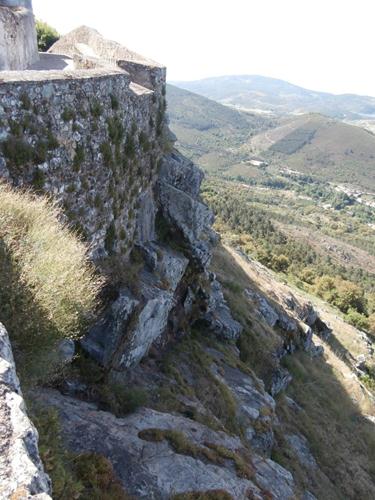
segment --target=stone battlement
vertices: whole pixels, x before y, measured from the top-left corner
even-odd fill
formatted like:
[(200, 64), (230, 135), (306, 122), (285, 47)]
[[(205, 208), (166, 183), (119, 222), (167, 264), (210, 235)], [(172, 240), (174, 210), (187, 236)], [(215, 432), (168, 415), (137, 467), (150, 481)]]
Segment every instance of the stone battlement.
[[(83, 27), (60, 39), (49, 54), (42, 54), (36, 70), (0, 72), (0, 176), (19, 186), (32, 186), (39, 191), (50, 193), (63, 204), (68, 220), (78, 228), (90, 242), (93, 256), (99, 257), (112, 252), (126, 256), (138, 238), (137, 214), (142, 212), (142, 207), (151, 197), (165, 138), (165, 87), (166, 73), (165, 68), (132, 52), (116, 43), (104, 39), (94, 30)], [(151, 209), (149, 216), (154, 217)]]
[(124, 81), (131, 82), (160, 94), (165, 84), (166, 78), (166, 69), (161, 65), (136, 53), (129, 50), (116, 42), (104, 39), (96, 30), (83, 26), (59, 39), (48, 52), (40, 54), (40, 59), (29, 65), (26, 72), (22, 67), (17, 72), (16, 64), (3, 65), (4, 70), (0, 72), (0, 84), (24, 82), (61, 81), (72, 79), (100, 78), (109, 75), (123, 75)]

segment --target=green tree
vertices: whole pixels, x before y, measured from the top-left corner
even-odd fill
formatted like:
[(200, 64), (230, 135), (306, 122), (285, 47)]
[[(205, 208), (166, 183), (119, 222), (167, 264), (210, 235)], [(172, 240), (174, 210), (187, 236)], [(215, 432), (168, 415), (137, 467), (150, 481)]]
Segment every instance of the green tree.
[(279, 272), (283, 272), (287, 270), (290, 264), (290, 263), (289, 259), (284, 255), (282, 254), (280, 255), (272, 257), (271, 266), (275, 271)]
[(365, 313), (365, 302), (364, 293), (361, 287), (347, 280), (339, 278), (336, 279), (337, 297), (334, 305), (342, 311), (346, 313), (349, 309), (353, 309), (361, 313)]
[(43, 21), (37, 20), (36, 23), (37, 38), (39, 51), (44, 52), (48, 51), (48, 50), (60, 37), (59, 33), (53, 28)]

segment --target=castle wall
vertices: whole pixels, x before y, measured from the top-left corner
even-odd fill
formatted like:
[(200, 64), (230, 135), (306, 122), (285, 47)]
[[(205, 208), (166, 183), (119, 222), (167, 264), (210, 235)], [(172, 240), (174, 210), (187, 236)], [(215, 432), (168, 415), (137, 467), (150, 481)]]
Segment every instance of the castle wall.
[(127, 254), (137, 238), (137, 222), (155, 182), (159, 160), (162, 150), (165, 102), (163, 84), (154, 92), (131, 82), (128, 74), (116, 69), (112, 71), (96, 69), (71, 72), (44, 72), (2, 73), (0, 83), (0, 175), (18, 186), (32, 186), (35, 190), (50, 193), (63, 204), (67, 218), (91, 241), (94, 257), (108, 253)]
[(117, 64), (118, 66), (128, 72), (132, 81), (140, 85), (149, 89), (158, 89), (162, 88), (162, 84), (166, 81), (166, 72), (164, 68), (156, 67), (151, 67), (141, 63), (134, 61), (117, 60)]
[(26, 68), (38, 60), (38, 53), (36, 33), (34, 16), (32, 10), (21, 7), (16, 9), (4, 6), (4, 4), (23, 4), (32, 6), (30, 2), (10, 1), (1, 0), (0, 5), (0, 71), (7, 70), (21, 70)]

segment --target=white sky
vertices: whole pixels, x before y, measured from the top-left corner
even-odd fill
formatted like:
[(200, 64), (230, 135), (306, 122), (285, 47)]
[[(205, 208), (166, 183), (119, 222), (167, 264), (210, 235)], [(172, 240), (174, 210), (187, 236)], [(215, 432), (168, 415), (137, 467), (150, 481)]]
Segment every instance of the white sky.
[(36, 17), (56, 27), (59, 32), (65, 33), (83, 24), (95, 28), (108, 38), (121, 42), (129, 48), (167, 65), (169, 80), (188, 80), (230, 74), (257, 74), (280, 78), (311, 89), (339, 93), (349, 92), (375, 96), (375, 0), (367, 0), (171, 0), (33, 0)]

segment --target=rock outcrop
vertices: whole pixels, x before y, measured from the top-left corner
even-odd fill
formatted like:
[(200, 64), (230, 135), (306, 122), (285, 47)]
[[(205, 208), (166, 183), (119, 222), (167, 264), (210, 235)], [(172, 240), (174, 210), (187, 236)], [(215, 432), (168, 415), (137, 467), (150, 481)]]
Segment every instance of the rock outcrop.
[(63, 396), (56, 391), (44, 390), (37, 397), (38, 401), (47, 406), (52, 406), (58, 410), (69, 449), (79, 453), (91, 450), (109, 457), (120, 480), (129, 493), (140, 499), (169, 500), (174, 494), (215, 490), (227, 491), (235, 500), (274, 498), (280, 500), (294, 499), (295, 487), (292, 475), (282, 467), (271, 460), (255, 455), (250, 459), (239, 438), (215, 431), (203, 425), (183, 417), (144, 408), (125, 418), (117, 418), (110, 413), (99, 411), (94, 405)]
[[(208, 326), (217, 336), (233, 340), (237, 339), (241, 331), (241, 325), (234, 320), (223, 296), (220, 285), (206, 269), (211, 257), (215, 235), (211, 228), (213, 216), (209, 208), (200, 201), (199, 192), (203, 176), (202, 171), (175, 151), (164, 157), (155, 191), (155, 198), (147, 197), (146, 206), (152, 207), (151, 214), (147, 210), (140, 216), (138, 234), (147, 227), (137, 244), (138, 257), (142, 262), (139, 270), (127, 287), (123, 286), (118, 293), (118, 297), (107, 309), (82, 342), (83, 348), (101, 364), (116, 371), (124, 371), (137, 364), (147, 353), (153, 343), (159, 343), (166, 331), (169, 323), (175, 330), (179, 329), (178, 321), (173, 321), (173, 310), (179, 308), (183, 301), (185, 321), (192, 323), (199, 319), (204, 319)], [(157, 234), (154, 212), (162, 219), (164, 234)], [(208, 281), (206, 289), (199, 285), (199, 279)], [(188, 308), (187, 299), (191, 302)]]
[(219, 338), (230, 340), (237, 340), (242, 332), (242, 327), (240, 323), (233, 319), (230, 309), (225, 300), (220, 283), (217, 281), (216, 276), (211, 274), (210, 277), (211, 281), (208, 298), (208, 306), (204, 318), (206, 320), (209, 327)]
[(195, 259), (204, 270), (210, 262), (212, 243), (216, 239), (211, 227), (213, 223), (213, 213), (199, 199), (200, 186), (203, 179), (203, 172), (180, 154), (174, 153), (166, 157), (161, 165), (158, 185), (160, 205), (163, 215), (174, 227), (180, 231), (181, 235), (188, 244)]
[(26, 409), (17, 375), (9, 338), (4, 326), (0, 324), (0, 498), (6, 499), (8, 498), (44, 500), (50, 499), (51, 485), (48, 477), (45, 473), (38, 452), (38, 434), (34, 426), (27, 416)]
[(230, 390), (237, 403), (237, 417), (243, 426), (245, 438), (251, 448), (266, 456), (270, 456), (274, 443), (274, 439), (273, 426), (276, 420), (275, 413), (276, 403), (274, 399), (265, 391), (264, 384), (259, 378), (253, 377), (236, 368), (230, 366), (226, 364), (222, 364), (220, 369), (216, 364), (212, 368), (213, 372), (218, 379)]

